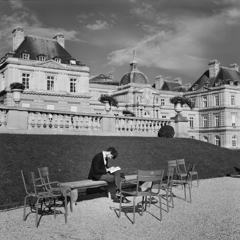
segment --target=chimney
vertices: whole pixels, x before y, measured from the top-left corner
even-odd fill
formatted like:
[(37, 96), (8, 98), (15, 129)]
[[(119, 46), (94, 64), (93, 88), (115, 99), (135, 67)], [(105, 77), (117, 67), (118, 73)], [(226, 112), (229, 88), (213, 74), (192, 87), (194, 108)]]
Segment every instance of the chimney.
[(17, 49), (23, 41), (24, 39), (24, 31), (22, 27), (21, 26), (17, 26), (12, 32), (13, 36), (13, 51), (16, 51)]
[(211, 60), (208, 65), (209, 65), (209, 78), (211, 78), (216, 77), (219, 71), (220, 63), (218, 60)]
[(64, 48), (65, 48), (65, 39), (63, 34), (61, 33), (57, 33), (54, 37), (53, 39), (56, 39), (59, 44)]
[(159, 75), (155, 77), (155, 88), (159, 90), (162, 88), (164, 82), (164, 78), (163, 80), (162, 75)]
[(234, 68), (235, 70), (239, 72), (239, 67), (235, 62), (234, 64), (230, 64), (230, 68)]
[(114, 79), (113, 74), (109, 74), (108, 76), (110, 79)]
[(175, 78), (174, 81), (175, 82), (180, 83), (178, 84), (182, 85), (182, 81), (181, 78)]

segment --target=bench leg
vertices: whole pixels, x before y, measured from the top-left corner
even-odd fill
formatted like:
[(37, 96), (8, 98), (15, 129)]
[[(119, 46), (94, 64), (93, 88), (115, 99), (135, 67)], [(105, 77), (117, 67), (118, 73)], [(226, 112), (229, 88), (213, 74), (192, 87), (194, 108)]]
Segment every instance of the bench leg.
[(115, 199), (116, 195), (115, 188), (115, 184), (113, 183), (108, 183), (107, 189), (108, 195), (109, 200), (114, 199)]
[(77, 189), (73, 189), (71, 192), (72, 202), (74, 205), (77, 205), (76, 200), (77, 202), (78, 196), (78, 190)]

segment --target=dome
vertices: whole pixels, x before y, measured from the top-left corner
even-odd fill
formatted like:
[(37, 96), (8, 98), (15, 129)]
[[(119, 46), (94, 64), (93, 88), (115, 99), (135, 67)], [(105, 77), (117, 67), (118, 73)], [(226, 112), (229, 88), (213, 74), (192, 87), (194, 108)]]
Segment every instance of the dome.
[(130, 83), (143, 84), (149, 84), (146, 75), (139, 71), (137, 67), (137, 62), (138, 61), (134, 60), (130, 63), (131, 68), (129, 72), (125, 74), (124, 75), (121, 80), (120, 82), (120, 86), (122, 85), (126, 85)]
[(139, 72), (129, 72), (125, 74), (124, 75), (121, 80), (120, 83), (120, 85), (126, 85), (130, 83), (144, 84), (148, 84), (148, 80), (147, 78), (142, 72), (138, 71)]

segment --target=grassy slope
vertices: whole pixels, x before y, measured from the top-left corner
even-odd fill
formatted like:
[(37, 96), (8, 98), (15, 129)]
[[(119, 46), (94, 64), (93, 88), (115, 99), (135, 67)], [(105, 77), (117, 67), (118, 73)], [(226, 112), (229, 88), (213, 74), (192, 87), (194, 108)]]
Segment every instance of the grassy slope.
[(187, 164), (195, 162), (200, 178), (209, 178), (223, 176), (234, 171), (234, 166), (239, 167), (240, 151), (235, 151), (218, 147), (214, 145), (191, 139), (177, 139), (126, 137), (69, 136), (61, 135), (22, 135), (0, 134), (0, 161), (1, 165), (0, 188), (0, 205), (9, 202), (15, 202), (23, 199), (25, 194), (21, 177), (20, 170), (24, 170), (37, 172), (37, 168), (47, 166), (49, 167), (52, 181), (56, 180), (61, 182), (70, 181), (75, 181), (87, 178), (92, 158), (97, 153), (111, 146), (115, 147), (119, 153), (118, 159), (114, 160), (113, 165), (119, 165), (126, 174), (136, 173), (136, 169), (152, 169), (163, 168), (167, 171), (167, 160), (184, 158)]

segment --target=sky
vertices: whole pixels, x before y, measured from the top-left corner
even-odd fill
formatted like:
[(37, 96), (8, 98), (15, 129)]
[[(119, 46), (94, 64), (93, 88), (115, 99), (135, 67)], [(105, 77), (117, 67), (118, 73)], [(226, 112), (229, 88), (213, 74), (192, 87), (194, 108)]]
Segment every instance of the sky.
[(115, 80), (120, 81), (123, 75), (130, 70), (130, 63), (133, 59), (133, 50), (137, 51), (135, 59), (138, 63), (138, 69), (146, 75), (150, 84), (154, 84), (155, 77), (161, 75), (164, 79), (173, 80), (180, 77), (183, 84), (194, 83), (208, 68), (208, 63), (212, 60), (218, 60), (221, 66), (228, 66), (233, 63), (240, 65), (240, 0), (0, 0), (0, 57), (4, 56), (7, 52), (12, 50), (12, 32), (16, 26), (23, 26), (26, 35), (32, 35), (51, 38), (57, 33), (62, 32), (65, 37), (65, 47), (72, 56), (90, 68), (90, 76), (101, 74), (113, 74)]

